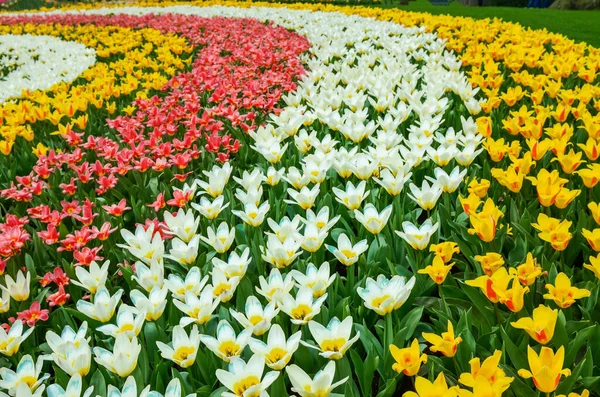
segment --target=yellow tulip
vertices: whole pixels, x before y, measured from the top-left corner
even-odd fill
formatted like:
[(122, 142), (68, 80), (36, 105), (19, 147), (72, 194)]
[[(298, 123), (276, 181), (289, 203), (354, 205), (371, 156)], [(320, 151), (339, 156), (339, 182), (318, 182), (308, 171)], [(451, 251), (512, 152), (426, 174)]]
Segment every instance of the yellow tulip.
[(421, 363), (427, 363), (427, 355), (421, 354), (418, 339), (415, 338), (409, 347), (401, 349), (394, 345), (393, 344), (389, 346), (391, 354), (396, 362), (393, 364), (392, 369), (398, 373), (402, 373), (407, 376), (413, 376), (417, 374), (421, 366)]
[(448, 264), (450, 265), (445, 265), (443, 260), (440, 256), (436, 255), (433, 260), (433, 264), (426, 267), (426, 268), (417, 270), (419, 274), (425, 274), (429, 275), (432, 280), (437, 284), (442, 284), (445, 280), (454, 263)]
[(541, 212), (538, 216), (538, 223), (532, 223), (533, 227), (540, 231), (538, 237), (546, 242), (550, 242), (553, 248), (557, 251), (562, 251), (566, 248), (573, 235), (568, 231), (572, 223), (572, 222), (564, 220), (564, 221), (549, 217)]
[(583, 230), (582, 228), (582, 234), (586, 239), (590, 245), (593, 250), (597, 252), (600, 252), (600, 228), (597, 228), (591, 231), (584, 228)]
[(447, 241), (449, 242), (445, 242), (437, 244), (430, 244), (430, 252), (434, 252), (436, 256), (439, 256), (443, 261), (445, 263), (449, 262), (452, 258), (454, 253), (460, 253), (460, 250), (455, 242)]
[(513, 280), (515, 276), (509, 275), (506, 268), (502, 267), (490, 276), (483, 276), (479, 277), (474, 280), (470, 280), (464, 281), (467, 285), (480, 288), (486, 297), (493, 303), (498, 303), (500, 298), (499, 295), (504, 294), (511, 280)]
[(448, 319), (448, 328), (447, 332), (444, 332), (439, 336), (433, 333), (422, 333), (422, 337), (431, 344), (430, 350), (435, 353), (440, 352), (447, 357), (453, 357), (456, 353), (458, 345), (462, 342), (462, 337), (455, 337), (452, 323)]
[(538, 277), (542, 275), (542, 268), (537, 265), (537, 261), (533, 257), (531, 253), (527, 253), (526, 262), (520, 265), (515, 269), (511, 268), (510, 270), (511, 274), (516, 274), (520, 282), (525, 286), (529, 286), (533, 284)]
[(468, 215), (474, 214), (477, 210), (482, 201), (480, 199), (476, 194), (472, 193), (466, 198), (461, 197), (463, 196), (459, 196), (459, 199), (463, 208), (463, 211)]
[(529, 287), (523, 287), (519, 281), (515, 278), (513, 281), (512, 288), (501, 291), (498, 292), (498, 298), (499, 302), (507, 306), (507, 308), (513, 312), (517, 313), (523, 309), (524, 303), (524, 294), (529, 293)]
[(567, 377), (571, 375), (571, 370), (562, 368), (564, 361), (564, 348), (562, 345), (556, 353), (550, 348), (543, 346), (539, 355), (528, 345), (528, 358), (530, 370), (522, 369), (518, 371), (518, 375), (526, 379), (533, 378), (533, 382), (537, 389), (544, 393), (551, 393), (555, 391), (559, 383), (562, 374)]
[(445, 378), (444, 374), (445, 373), (441, 372), (433, 383), (427, 379), (422, 377), (417, 377), (415, 381), (415, 386), (416, 392), (409, 391), (404, 393), (402, 397), (454, 397), (457, 395), (454, 388), (448, 388)]
[(550, 206), (554, 203), (564, 184), (566, 184), (567, 180), (560, 177), (559, 173), (556, 169), (549, 173), (546, 169), (541, 169), (535, 177), (527, 177), (536, 188), (540, 204), (546, 207)]
[(490, 181), (485, 179), (482, 179), (478, 181), (474, 179), (468, 186), (468, 191), (470, 194), (474, 194), (478, 197), (481, 198), (485, 197), (490, 186)]
[(588, 269), (593, 272), (596, 276), (596, 277), (600, 279), (600, 255), (599, 253), (596, 257), (590, 256), (589, 258), (590, 264), (583, 264), (584, 268)]
[(552, 300), (560, 307), (564, 309), (572, 305), (576, 301), (574, 300), (584, 298), (590, 296), (590, 291), (586, 289), (580, 289), (571, 285), (571, 281), (566, 274), (561, 272), (556, 276), (555, 285), (550, 284), (546, 284), (546, 289), (548, 289), (548, 293), (543, 296), (546, 300)]
[(558, 309), (553, 310), (546, 306), (541, 305), (534, 309), (532, 317), (525, 317), (521, 318), (515, 322), (511, 322), (511, 325), (515, 328), (524, 330), (536, 341), (541, 344), (546, 344), (551, 340), (553, 336), (558, 315)]
[(592, 216), (596, 223), (600, 225), (600, 205), (599, 203), (591, 202), (589, 203), (588, 204), (588, 208), (590, 209), (591, 213)]
[(501, 254), (492, 252), (488, 252), (485, 256), (478, 255), (473, 258), (479, 262), (484, 272), (487, 276), (491, 276), (499, 269), (505, 264), (504, 260)]
[(481, 363), (480, 358), (476, 357), (469, 361), (471, 371), (466, 373), (461, 373), (458, 382), (468, 387), (474, 388), (479, 378), (486, 379), (493, 387), (503, 391), (507, 390), (514, 379), (511, 377), (507, 377), (504, 371), (498, 367), (502, 354), (502, 351), (496, 350), (493, 355), (485, 359), (483, 363)]
[(556, 396), (557, 397), (589, 397), (590, 395), (590, 393), (586, 388), (581, 394), (573, 392), (569, 393), (568, 396), (566, 396), (563, 394)]

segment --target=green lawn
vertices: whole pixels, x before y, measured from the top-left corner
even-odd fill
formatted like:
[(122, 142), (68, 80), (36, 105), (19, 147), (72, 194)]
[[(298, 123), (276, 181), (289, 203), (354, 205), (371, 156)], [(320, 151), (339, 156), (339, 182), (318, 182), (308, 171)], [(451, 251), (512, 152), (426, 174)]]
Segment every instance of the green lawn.
[(447, 14), (455, 16), (464, 16), (480, 19), (496, 17), (506, 21), (515, 22), (536, 29), (545, 28), (550, 31), (563, 34), (577, 42), (584, 41), (600, 49), (600, 10), (588, 11), (576, 11), (545, 9), (533, 9), (510, 7), (467, 7), (455, 1), (447, 6), (434, 6), (427, 0), (420, 0), (412, 1), (406, 6), (401, 6), (394, 0), (394, 5), (384, 5), (385, 8), (398, 8), (403, 10), (419, 12), (427, 12), (433, 14)]

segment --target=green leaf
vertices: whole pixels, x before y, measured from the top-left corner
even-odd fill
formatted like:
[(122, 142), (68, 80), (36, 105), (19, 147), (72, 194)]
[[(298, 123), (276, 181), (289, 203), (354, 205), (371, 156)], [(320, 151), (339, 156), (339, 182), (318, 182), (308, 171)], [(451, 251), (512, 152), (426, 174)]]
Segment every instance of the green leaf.
[(500, 327), (501, 335), (505, 348), (512, 363), (514, 368), (518, 369), (529, 368), (527, 357), (525, 352), (526, 350), (517, 346), (508, 336), (505, 331), (503, 327)]
[(90, 385), (94, 387), (93, 392), (93, 394), (102, 397), (106, 397), (107, 388), (105, 379), (99, 369), (97, 369), (93, 375), (90, 382)]
[(417, 326), (418, 326), (423, 313), (423, 307), (416, 307), (407, 314), (401, 321), (399, 326), (400, 330), (394, 339), (395, 341), (399, 337), (404, 342), (410, 339), (413, 335)]
[(568, 345), (566, 351), (564, 367), (567, 368), (571, 367), (579, 351), (584, 344), (593, 334), (596, 330), (597, 325), (593, 325), (582, 330), (577, 333), (575, 337)]
[(557, 395), (559, 394), (563, 394), (571, 392), (573, 390), (574, 386), (577, 381), (579, 377), (583, 367), (587, 359), (583, 359), (575, 369), (569, 377), (564, 378), (558, 387), (556, 391)]

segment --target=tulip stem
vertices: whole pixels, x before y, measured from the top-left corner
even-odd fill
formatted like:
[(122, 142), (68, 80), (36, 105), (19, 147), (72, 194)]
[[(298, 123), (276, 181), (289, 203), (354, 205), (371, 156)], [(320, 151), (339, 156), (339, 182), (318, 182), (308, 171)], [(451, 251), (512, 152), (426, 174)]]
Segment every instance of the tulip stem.
[(497, 303), (494, 303), (494, 310), (496, 315), (498, 326), (500, 326), (502, 324), (500, 312)]
[(394, 335), (393, 330), (393, 325), (392, 312), (390, 312), (385, 315), (384, 341), (386, 356), (389, 352), (389, 347), (393, 342)]
[(438, 284), (439, 295), (441, 299), (443, 307), (448, 317), (451, 318), (451, 313), (449, 308), (446, 302), (444, 294), (442, 285), (440, 284)]

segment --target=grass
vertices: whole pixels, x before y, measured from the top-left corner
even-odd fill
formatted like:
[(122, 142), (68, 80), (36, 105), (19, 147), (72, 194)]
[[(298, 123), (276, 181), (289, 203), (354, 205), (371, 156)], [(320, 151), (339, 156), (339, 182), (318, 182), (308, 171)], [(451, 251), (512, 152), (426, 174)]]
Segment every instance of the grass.
[(510, 7), (486, 7), (464, 6), (456, 1), (447, 6), (434, 6), (427, 0), (410, 1), (409, 5), (401, 6), (394, 0), (393, 5), (380, 5), (386, 8), (397, 8), (402, 10), (418, 12), (425, 12), (437, 15), (444, 14), (455, 16), (471, 17), (476, 19), (495, 18), (517, 23), (535, 29), (546, 29), (551, 32), (560, 33), (578, 42), (583, 41), (600, 49), (600, 10), (577, 11), (548, 9), (538, 9)]

